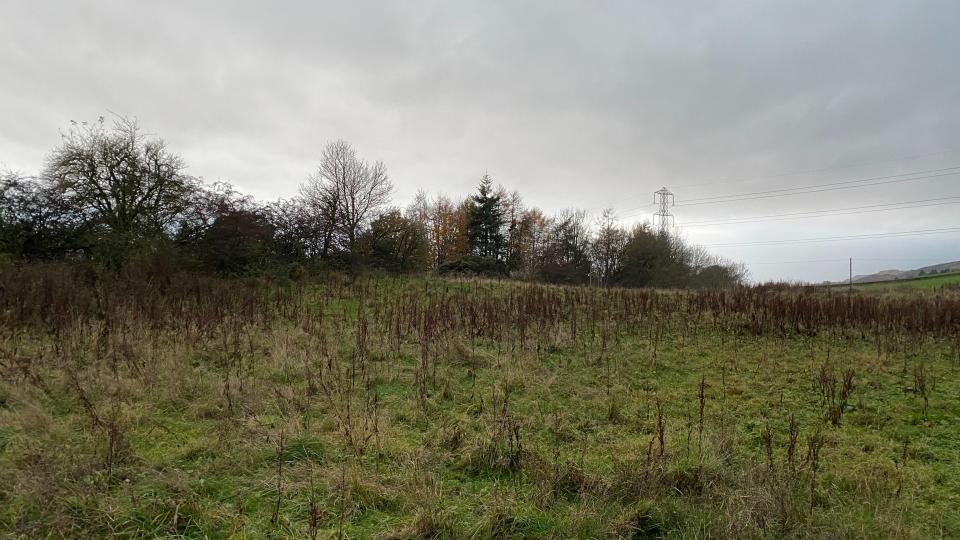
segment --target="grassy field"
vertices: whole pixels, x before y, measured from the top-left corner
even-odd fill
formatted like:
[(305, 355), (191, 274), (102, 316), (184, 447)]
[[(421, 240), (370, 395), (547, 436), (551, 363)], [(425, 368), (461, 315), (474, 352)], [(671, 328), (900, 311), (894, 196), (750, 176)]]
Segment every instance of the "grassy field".
[[(875, 292), (895, 292), (899, 291), (908, 292), (913, 292), (919, 290), (933, 291), (947, 287), (960, 288), (960, 272), (953, 273), (933, 275), (914, 278), (883, 282), (879, 282), (860, 284), (855, 284), (854, 289), (862, 291)], [(830, 287), (838, 289), (846, 288), (847, 285), (838, 284)]]
[(355, 538), (677, 538), (685, 537), (928, 538), (960, 536), (960, 336), (960, 292), (913, 296), (784, 289), (745, 289), (715, 292), (610, 291), (475, 281), (336, 277), (301, 283), (139, 275), (107, 278), (81, 269), (48, 267), (3, 270), (0, 280), (0, 537)]

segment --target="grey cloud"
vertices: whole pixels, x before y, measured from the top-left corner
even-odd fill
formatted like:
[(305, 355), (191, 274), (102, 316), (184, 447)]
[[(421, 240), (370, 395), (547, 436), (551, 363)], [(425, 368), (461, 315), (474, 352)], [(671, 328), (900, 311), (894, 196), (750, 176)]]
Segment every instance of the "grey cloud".
[[(660, 185), (675, 186), (678, 199), (776, 188), (960, 164), (960, 151), (926, 158), (800, 175), (777, 174), (876, 161), (960, 147), (960, 31), (960, 5), (950, 1), (797, 3), (764, 1), (663, 3), (617, 2), (201, 2), (55, 1), (13, 2), (0, 3), (0, 160), (21, 169), (36, 169), (69, 119), (92, 119), (108, 110), (137, 117), (187, 159), (194, 174), (233, 182), (261, 197), (289, 196), (312, 169), (323, 142), (341, 137), (352, 141), (364, 155), (385, 160), (398, 187), (398, 199), (409, 199), (418, 188), (460, 195), (485, 171), (545, 209), (613, 206), (632, 219)], [(709, 243), (731, 238), (763, 239), (822, 236), (957, 225), (955, 206), (918, 210), (770, 225), (684, 229), (691, 240)], [(677, 209), (678, 222), (900, 200), (919, 190), (931, 197), (958, 194), (958, 177), (869, 190)], [(723, 249), (722, 253), (752, 261), (837, 258), (891, 251), (917, 258), (958, 258), (956, 236), (837, 245)], [(840, 278), (831, 264), (754, 266), (754, 277)], [(876, 266), (909, 266), (904, 263), (874, 261)]]

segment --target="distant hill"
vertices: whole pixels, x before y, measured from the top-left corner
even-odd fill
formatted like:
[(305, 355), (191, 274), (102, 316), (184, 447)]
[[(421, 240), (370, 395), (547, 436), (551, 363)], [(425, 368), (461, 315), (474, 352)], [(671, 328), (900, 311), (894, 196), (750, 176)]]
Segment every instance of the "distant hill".
[[(879, 292), (886, 291), (907, 291), (914, 292), (924, 290), (934, 290), (949, 286), (960, 286), (960, 272), (950, 272), (948, 273), (930, 274), (919, 277), (907, 279), (900, 279), (889, 281), (881, 281), (855, 284), (854, 288), (859, 290)], [(846, 285), (841, 284), (832, 286), (841, 289), (845, 289)]]
[[(873, 283), (909, 279), (931, 275), (947, 273), (960, 271), (960, 261), (954, 261), (908, 270), (890, 269), (867, 275), (857, 275), (853, 277), (853, 283), (858, 284)], [(835, 282), (838, 284), (848, 283), (847, 280)]]

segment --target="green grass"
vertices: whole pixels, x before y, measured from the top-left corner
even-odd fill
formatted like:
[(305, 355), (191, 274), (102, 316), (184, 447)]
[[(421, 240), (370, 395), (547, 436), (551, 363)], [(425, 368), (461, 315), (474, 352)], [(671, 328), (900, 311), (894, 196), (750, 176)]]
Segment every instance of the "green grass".
[[(567, 318), (520, 345), (509, 326), (501, 339), (473, 334), (468, 326), (431, 342), (425, 397), (418, 399), (417, 382), (422, 350), (414, 332), (405, 330), (400, 345), (391, 344), (391, 310), (429, 296), (438, 299), (477, 295), (492, 303), (509, 295), (515, 286), (384, 279), (335, 289), (314, 286), (303, 293), (325, 314), (315, 327), (302, 316), (271, 318), (262, 325), (219, 324), (209, 335), (177, 333), (132, 322), (125, 336), (96, 341), (96, 321), (59, 335), (29, 327), (3, 342), (5, 358), (31, 358), (25, 372), (6, 372), (0, 389), (0, 536), (254, 538), (348, 537), (353, 538), (950, 537), (960, 536), (960, 431), (960, 365), (955, 341), (893, 333), (883, 336), (879, 352), (875, 336), (845, 329), (824, 330), (814, 335), (778, 334), (756, 335), (702, 321), (650, 317), (620, 328), (602, 317), (590, 331), (585, 306), (575, 335)], [(837, 426), (825, 420), (819, 379), (825, 365), (837, 375), (852, 368), (855, 386)], [(112, 422), (122, 431), (111, 467), (109, 430), (95, 426), (78, 395), (78, 385), (93, 403), (102, 423)], [(353, 363), (362, 312), (367, 322), (367, 360)], [(348, 402), (360, 448), (353, 447), (341, 427)], [(799, 431), (794, 460), (788, 459), (791, 417)], [(929, 382), (927, 406), (917, 389), (918, 368)], [(140, 363), (110, 362), (120, 352)], [(700, 424), (700, 383), (704, 383), (704, 417)], [(658, 323), (666, 325), (662, 339), (653, 341)], [(810, 451), (821, 440), (818, 460)]]
[[(936, 290), (947, 286), (960, 287), (960, 272), (924, 276), (908, 279), (861, 284), (854, 284), (855, 290), (874, 292), (894, 292), (898, 291), (909, 292), (919, 290)], [(846, 288), (847, 285), (838, 284), (830, 287), (840, 289)]]

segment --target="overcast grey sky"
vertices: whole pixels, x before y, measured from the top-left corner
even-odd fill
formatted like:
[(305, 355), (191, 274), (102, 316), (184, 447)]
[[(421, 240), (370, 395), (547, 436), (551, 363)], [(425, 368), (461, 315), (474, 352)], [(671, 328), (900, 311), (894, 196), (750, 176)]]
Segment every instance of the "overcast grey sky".
[[(343, 137), (366, 157), (385, 161), (396, 185), (398, 204), (406, 203), (419, 188), (460, 197), (486, 172), (542, 209), (615, 207), (626, 222), (650, 217), (652, 192), (664, 185), (676, 192), (676, 219), (687, 239), (707, 245), (960, 227), (960, 204), (802, 220), (702, 226), (683, 225), (688, 222), (960, 196), (960, 175), (747, 202), (679, 206), (683, 200), (960, 166), (960, 1), (779, 2), (775, 1), (634, 2), (480, 1), (351, 2), (0, 0), (0, 163), (23, 172), (36, 172), (70, 120), (90, 120), (109, 111), (136, 117), (186, 159), (194, 176), (229, 181), (260, 198), (290, 197), (314, 167), (324, 142)], [(748, 263), (754, 279), (838, 279), (846, 276), (847, 256), (857, 257), (857, 273), (960, 259), (960, 234), (823, 243), (713, 247), (714, 252)]]

